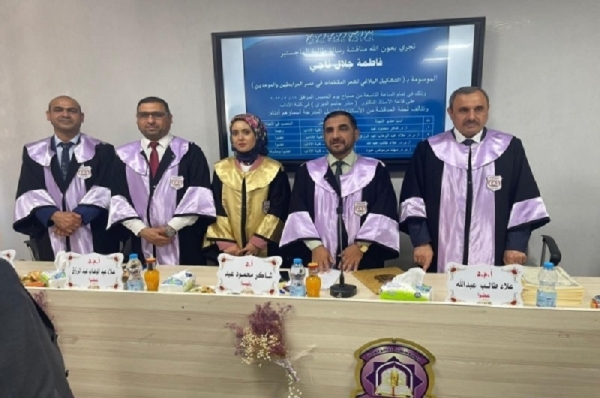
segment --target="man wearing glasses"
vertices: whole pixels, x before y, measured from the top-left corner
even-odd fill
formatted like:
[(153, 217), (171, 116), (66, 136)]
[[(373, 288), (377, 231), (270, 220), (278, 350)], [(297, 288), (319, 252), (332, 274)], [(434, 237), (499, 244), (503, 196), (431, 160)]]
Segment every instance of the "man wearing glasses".
[(111, 204), (108, 224), (109, 228), (121, 225), (129, 230), (131, 239), (131, 251), (142, 258), (154, 257), (161, 265), (199, 265), (205, 263), (201, 251), (201, 243), (207, 226), (215, 220), (216, 212), (210, 186), (210, 174), (207, 161), (201, 149), (193, 143), (169, 134), (173, 118), (166, 101), (157, 97), (148, 97), (139, 101), (137, 108), (137, 125), (144, 138), (140, 140), (118, 147), (113, 176)]
[(50, 101), (46, 115), (54, 130), (53, 136), (25, 145), (14, 213), (14, 230), (30, 236), (30, 245), (36, 261), (54, 261), (56, 254), (61, 251), (71, 251), (82, 254), (93, 253), (109, 254), (119, 251), (119, 241), (106, 233), (110, 195), (108, 180), (114, 158), (114, 147), (82, 133), (80, 129), (85, 117), (80, 105), (73, 97), (59, 96)]

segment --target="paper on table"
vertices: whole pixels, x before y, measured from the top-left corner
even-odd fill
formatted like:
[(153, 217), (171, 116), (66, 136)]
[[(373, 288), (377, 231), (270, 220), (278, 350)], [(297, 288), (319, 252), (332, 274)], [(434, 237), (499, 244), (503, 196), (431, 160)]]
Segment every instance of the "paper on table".
[(318, 274), (321, 279), (321, 290), (324, 290), (329, 289), (332, 285), (336, 283), (340, 275), (340, 270), (335, 269), (331, 269), (329, 272), (321, 273)]

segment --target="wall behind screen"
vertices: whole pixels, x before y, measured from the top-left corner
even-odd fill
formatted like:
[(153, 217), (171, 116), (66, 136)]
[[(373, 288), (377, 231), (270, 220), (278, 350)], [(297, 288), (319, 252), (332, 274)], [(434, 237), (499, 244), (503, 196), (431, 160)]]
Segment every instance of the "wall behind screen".
[[(80, 101), (86, 114), (83, 131), (118, 145), (138, 138), (134, 115), (136, 102), (145, 95), (163, 96), (170, 104), (174, 116), (173, 133), (195, 141), (203, 147), (211, 164), (219, 158), (211, 41), (210, 32), (223, 31), (369, 23), (481, 16), (487, 17), (484, 60), (483, 85), (489, 92), (492, 106), (489, 126), (515, 134), (521, 138), (552, 218), (551, 224), (534, 234), (530, 246), (533, 261), (539, 261), (540, 233), (554, 235), (563, 252), (563, 265), (574, 275), (600, 275), (597, 225), (600, 218), (600, 186), (594, 160), (597, 150), (592, 141), (600, 124), (600, 81), (597, 70), (600, 53), (595, 50), (600, 39), (596, 18), (600, 13), (600, 2), (594, 0), (566, 1), (528, 0), (517, 2), (446, 0), (375, 0), (365, 1), (305, 0), (204, 1), (110, 0), (100, 2), (89, 0), (4, 0), (0, 5), (0, 115), (0, 166), (3, 170), (0, 220), (1, 248), (17, 248), (19, 258), (28, 258), (22, 236), (12, 231), (12, 212), (23, 144), (50, 135), (52, 130), (44, 115), (49, 99), (60, 94), (71, 95)], [(410, 266), (411, 248), (408, 238), (403, 235), (401, 265)], [(398, 191), (402, 175), (393, 177)]]

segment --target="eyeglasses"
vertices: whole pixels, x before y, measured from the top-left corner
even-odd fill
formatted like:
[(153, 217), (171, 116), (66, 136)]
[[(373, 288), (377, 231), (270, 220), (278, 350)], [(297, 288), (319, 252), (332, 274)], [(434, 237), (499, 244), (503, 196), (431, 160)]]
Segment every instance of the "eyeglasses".
[(161, 119), (168, 115), (166, 112), (139, 112), (141, 113), (137, 113), (137, 118), (140, 119), (145, 120), (151, 117), (154, 119)]

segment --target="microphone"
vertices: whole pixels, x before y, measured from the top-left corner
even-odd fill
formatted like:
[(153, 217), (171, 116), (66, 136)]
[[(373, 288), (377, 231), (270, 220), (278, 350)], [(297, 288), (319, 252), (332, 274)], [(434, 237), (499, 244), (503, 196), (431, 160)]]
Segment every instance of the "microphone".
[[(354, 285), (345, 283), (345, 280), (343, 268), (338, 261), (340, 272), (339, 283), (335, 284), (330, 287), (330, 295), (336, 298), (349, 298), (355, 296), (357, 293), (357, 287)], [(340, 254), (343, 250), (343, 239), (342, 235), (343, 229), (343, 201), (341, 195), (341, 184), (339, 184), (340, 194), (337, 210), (338, 220), (337, 226), (338, 234), (338, 243), (340, 250)]]

